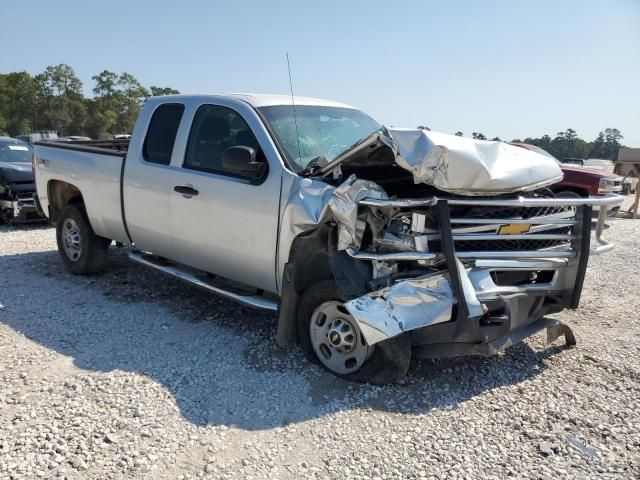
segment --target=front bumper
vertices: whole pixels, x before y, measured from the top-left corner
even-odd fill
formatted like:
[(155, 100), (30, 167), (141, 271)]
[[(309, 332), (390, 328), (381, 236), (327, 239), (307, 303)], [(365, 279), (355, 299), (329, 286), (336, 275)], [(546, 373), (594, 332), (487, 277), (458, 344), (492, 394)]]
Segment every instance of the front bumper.
[[(409, 332), (417, 355), (424, 357), (442, 357), (464, 355), (490, 355), (546, 328), (552, 337), (563, 333), (568, 343), (576, 343), (570, 329), (558, 321), (544, 317), (567, 308), (578, 308), (589, 255), (603, 253), (614, 247), (602, 237), (607, 211), (622, 201), (618, 196), (584, 199), (450, 200), (436, 200), (435, 206), (440, 232), (442, 252), (408, 252), (384, 254), (349, 252), (352, 257), (377, 261), (401, 261), (446, 262), (446, 269), (421, 277), (400, 280), (384, 288), (347, 302), (346, 307), (359, 326), (369, 345)], [(461, 236), (452, 233), (448, 205), (453, 202), (530, 207), (572, 207), (573, 217), (545, 221), (555, 225), (571, 223), (572, 231), (561, 238), (568, 242), (565, 246), (529, 251), (512, 251), (456, 252), (455, 240)], [(597, 205), (600, 209), (594, 235), (597, 245), (591, 246), (592, 226), (592, 211)], [(534, 233), (527, 238), (550, 238), (552, 234)], [(514, 222), (509, 218), (503, 223)]]
[(17, 193), (15, 198), (11, 200), (4, 199), (0, 200), (0, 210), (3, 210), (6, 217), (12, 220), (25, 220), (40, 217), (40, 213), (36, 204), (35, 193), (27, 192)]

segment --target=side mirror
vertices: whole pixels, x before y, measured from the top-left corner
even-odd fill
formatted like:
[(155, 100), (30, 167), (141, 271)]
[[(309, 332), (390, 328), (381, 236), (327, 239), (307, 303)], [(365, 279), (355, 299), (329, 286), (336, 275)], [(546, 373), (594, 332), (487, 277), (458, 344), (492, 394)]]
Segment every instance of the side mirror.
[(262, 179), (267, 169), (267, 163), (256, 161), (256, 149), (246, 146), (234, 146), (226, 149), (223, 155), (223, 168), (228, 172), (248, 179), (254, 182)]

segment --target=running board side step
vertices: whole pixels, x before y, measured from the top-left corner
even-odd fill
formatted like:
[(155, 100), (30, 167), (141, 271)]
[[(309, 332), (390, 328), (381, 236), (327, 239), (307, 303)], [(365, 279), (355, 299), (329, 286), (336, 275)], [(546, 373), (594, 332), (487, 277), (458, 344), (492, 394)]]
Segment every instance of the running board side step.
[(258, 295), (245, 294), (233, 292), (212, 284), (198, 277), (194, 273), (181, 269), (179, 265), (166, 263), (166, 262), (151, 255), (137, 250), (133, 250), (128, 253), (130, 259), (145, 266), (158, 270), (184, 281), (205, 289), (226, 298), (246, 305), (265, 310), (278, 311), (278, 302), (274, 300)]

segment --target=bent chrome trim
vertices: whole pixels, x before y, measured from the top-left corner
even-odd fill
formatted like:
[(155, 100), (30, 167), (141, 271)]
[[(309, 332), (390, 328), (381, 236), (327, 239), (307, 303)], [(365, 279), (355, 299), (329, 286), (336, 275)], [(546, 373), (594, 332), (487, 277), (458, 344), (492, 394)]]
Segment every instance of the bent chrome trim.
[(506, 218), (497, 220), (495, 219), (471, 218), (451, 218), (451, 224), (470, 224), (485, 225), (489, 227), (496, 225), (496, 226), (503, 223), (518, 224), (543, 225), (553, 224), (554, 225), (567, 226), (574, 225), (578, 223), (576, 220), (566, 219), (555, 217), (540, 216), (528, 219), (516, 218)]
[(396, 199), (386, 200), (366, 198), (357, 202), (361, 205), (380, 207), (385, 207), (406, 208), (424, 206), (432, 206), (436, 204), (438, 200), (446, 200), (451, 205), (503, 206), (520, 207), (553, 207), (585, 205), (600, 206), (611, 206), (620, 204), (624, 201), (620, 196), (610, 194), (599, 198), (593, 197), (574, 199), (548, 198), (526, 198), (521, 196), (516, 199), (472, 199), (431, 197), (423, 199)]
[(510, 271), (521, 270), (551, 270), (563, 268), (568, 265), (568, 259), (551, 259), (541, 260), (523, 260), (483, 259), (475, 260), (474, 265), (479, 268), (486, 268), (492, 270)]
[(470, 199), (448, 199), (448, 203), (452, 205), (467, 205), (490, 206), (534, 207), (553, 207), (586, 205), (597, 206), (611, 206), (619, 204), (623, 202), (622, 198), (616, 195), (609, 195), (599, 198), (594, 197), (575, 199), (569, 199), (555, 198), (551, 199), (545, 198), (531, 198), (519, 197), (516, 199), (492, 200), (486, 199), (482, 200)]
[[(611, 250), (614, 248), (614, 245), (610, 242), (601, 237), (602, 236), (609, 208), (601, 208), (599, 212), (598, 218), (595, 231), (595, 237), (596, 241), (600, 244), (600, 246), (592, 247), (590, 249), (591, 254), (601, 254)], [(617, 203), (621, 203), (623, 199), (619, 199), (621, 201)]]
[(351, 249), (347, 249), (346, 252), (352, 257), (359, 260), (391, 261), (405, 261), (428, 260), (434, 260), (442, 258), (442, 255), (438, 253), (416, 252), (406, 252), (380, 253), (362, 252)]
[[(576, 256), (576, 252), (572, 249), (556, 249), (554, 250), (526, 251), (489, 251), (467, 252), (456, 252), (456, 257), (463, 259), (487, 259), (540, 258), (571, 258)], [(383, 253), (361, 252), (356, 252), (348, 248), (346, 251), (352, 257), (361, 260), (390, 261), (409, 261), (430, 260), (435, 261), (444, 258), (440, 253), (413, 252)]]

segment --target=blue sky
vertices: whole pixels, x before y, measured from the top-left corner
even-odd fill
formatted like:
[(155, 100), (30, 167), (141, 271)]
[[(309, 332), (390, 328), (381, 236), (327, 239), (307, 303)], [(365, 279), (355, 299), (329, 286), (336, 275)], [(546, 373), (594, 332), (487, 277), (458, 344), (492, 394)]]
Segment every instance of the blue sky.
[(393, 2), (387, 1), (203, 1), (29, 1), (1, 0), (0, 72), (19, 70), (38, 73), (50, 64), (67, 63), (74, 68), (89, 94), (93, 85), (90, 77), (103, 69), (131, 72), (145, 85), (171, 86), (185, 93), (261, 92), (289, 93), (285, 53), (290, 52), (295, 94), (334, 99), (360, 107), (384, 124), (407, 127), (427, 125), (433, 129), (451, 133), (460, 130), (469, 136), (474, 130), (505, 139), (555, 133), (570, 127), (588, 141), (607, 126), (621, 129), (626, 145), (640, 146), (640, 0), (420, 1)]

